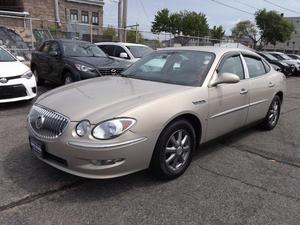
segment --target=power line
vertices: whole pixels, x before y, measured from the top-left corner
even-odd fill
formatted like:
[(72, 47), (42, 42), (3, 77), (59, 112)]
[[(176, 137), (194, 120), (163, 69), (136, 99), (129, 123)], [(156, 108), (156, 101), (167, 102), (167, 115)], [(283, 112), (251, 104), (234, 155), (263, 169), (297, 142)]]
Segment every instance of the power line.
[(236, 7), (234, 7), (230, 5), (224, 3), (216, 0), (210, 0), (220, 5), (233, 9), (238, 11), (243, 12), (250, 15), (254, 15), (254, 13), (249, 12), (245, 10), (240, 9)]
[(256, 10), (259, 10), (259, 8), (257, 8), (251, 5), (238, 0), (233, 0), (240, 4), (248, 7)]
[(139, 0), (140, 3), (143, 9), (144, 13), (146, 16), (149, 22), (151, 23), (150, 17), (149, 16), (142, 1), (143, 0)]
[(300, 13), (296, 11), (282, 6), (272, 2), (268, 0), (262, 0), (265, 1), (267, 3), (282, 9), (292, 12), (296, 14), (300, 15)]

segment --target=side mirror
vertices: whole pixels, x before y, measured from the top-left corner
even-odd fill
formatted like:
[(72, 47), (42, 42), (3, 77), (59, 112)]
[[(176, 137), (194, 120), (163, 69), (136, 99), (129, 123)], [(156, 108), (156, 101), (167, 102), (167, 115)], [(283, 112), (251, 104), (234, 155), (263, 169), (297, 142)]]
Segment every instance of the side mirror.
[(220, 84), (232, 84), (240, 82), (240, 80), (239, 76), (236, 75), (232, 73), (224, 73), (220, 75), (216, 78), (216, 79), (212, 81), (211, 85), (212, 87), (216, 86)]
[(16, 56), (17, 60), (21, 62), (24, 62), (25, 60), (25, 58), (21, 56)]
[(123, 52), (121, 53), (120, 54), (120, 58), (127, 59), (128, 59), (128, 54), (124, 52)]
[(49, 54), (50, 56), (55, 57), (59, 56), (59, 53), (56, 51), (50, 51)]

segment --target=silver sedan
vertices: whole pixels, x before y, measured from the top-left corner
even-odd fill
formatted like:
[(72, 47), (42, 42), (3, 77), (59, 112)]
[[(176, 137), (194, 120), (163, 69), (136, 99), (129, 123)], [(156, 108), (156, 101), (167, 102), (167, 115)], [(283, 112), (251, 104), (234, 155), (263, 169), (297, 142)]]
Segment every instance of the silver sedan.
[(28, 126), (31, 149), (38, 158), (56, 168), (78, 176), (100, 179), (116, 177), (147, 169), (154, 173), (157, 177), (165, 179), (173, 179), (183, 174), (190, 164), (192, 157), (192, 152), (199, 148), (202, 144), (249, 124), (258, 123), (267, 130), (273, 129), (278, 122), (285, 89), (285, 76), (281, 73), (276, 71), (263, 59), (259, 55), (247, 50), (212, 47), (193, 47), (191, 48), (174, 48), (157, 51), (152, 53), (133, 65), (120, 76), (102, 77), (76, 83), (50, 91), (40, 97), (30, 111), (28, 118)]

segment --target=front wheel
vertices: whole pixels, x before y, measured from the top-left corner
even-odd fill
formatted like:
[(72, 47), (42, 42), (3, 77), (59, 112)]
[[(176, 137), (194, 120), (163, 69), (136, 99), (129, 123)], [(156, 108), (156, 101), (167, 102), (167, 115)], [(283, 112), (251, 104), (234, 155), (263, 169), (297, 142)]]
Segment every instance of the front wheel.
[(70, 84), (74, 82), (74, 77), (72, 73), (68, 72), (67, 72), (64, 77), (64, 82), (63, 80), (64, 85)]
[(194, 150), (196, 145), (195, 142), (195, 132), (192, 126), (188, 121), (184, 120), (177, 120), (166, 127), (161, 134), (156, 145), (151, 161), (150, 170), (153, 174), (155, 176), (159, 178), (168, 180), (176, 178), (183, 174), (190, 164), (192, 157), (192, 153)]
[(275, 128), (278, 122), (280, 116), (281, 108), (281, 100), (279, 96), (277, 94), (272, 101), (271, 106), (270, 104), (269, 110), (266, 117), (265, 118), (261, 125), (262, 125), (262, 129), (263, 128), (266, 130), (271, 130)]

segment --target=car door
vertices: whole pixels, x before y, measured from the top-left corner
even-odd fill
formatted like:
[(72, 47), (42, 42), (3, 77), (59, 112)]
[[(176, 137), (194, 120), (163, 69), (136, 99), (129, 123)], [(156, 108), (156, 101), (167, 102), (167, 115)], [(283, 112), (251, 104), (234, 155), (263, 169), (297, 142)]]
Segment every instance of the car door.
[(224, 73), (232, 73), (238, 75), (240, 78), (240, 82), (233, 84), (221, 84), (214, 87), (208, 88), (208, 108), (209, 106), (206, 140), (210, 140), (225, 134), (231, 131), (243, 126), (246, 122), (249, 104), (250, 99), (248, 90), (250, 85), (246, 79), (245, 72), (245, 65), (244, 65), (239, 52), (234, 52), (236, 53), (231, 53), (224, 56), (218, 68), (215, 72), (214, 76), (218, 76)]
[(247, 121), (248, 124), (259, 120), (264, 118), (266, 115), (272, 100), (272, 98), (275, 92), (275, 84), (272, 80), (272, 71), (269, 65), (265, 61), (260, 58), (256, 56), (247, 54), (243, 54), (243, 59), (247, 65), (247, 69), (249, 76), (249, 82), (250, 88), (249, 86), (250, 102), (249, 111)]
[(44, 78), (46, 77), (49, 72), (48, 61), (48, 53), (50, 46), (50, 42), (45, 42), (40, 49), (37, 55), (38, 61), (38, 63), (37, 63), (39, 75)]
[(48, 72), (49, 79), (57, 82), (61, 82), (61, 75), (63, 64), (62, 60), (61, 59), (62, 55), (62, 51), (58, 42), (57, 41), (54, 41), (50, 42), (50, 45), (48, 53), (48, 62), (49, 74)]

